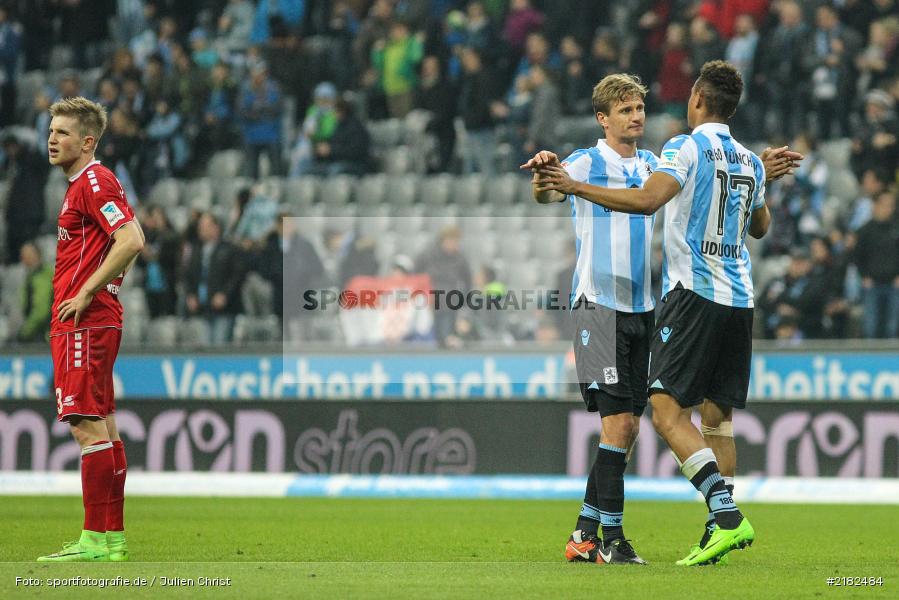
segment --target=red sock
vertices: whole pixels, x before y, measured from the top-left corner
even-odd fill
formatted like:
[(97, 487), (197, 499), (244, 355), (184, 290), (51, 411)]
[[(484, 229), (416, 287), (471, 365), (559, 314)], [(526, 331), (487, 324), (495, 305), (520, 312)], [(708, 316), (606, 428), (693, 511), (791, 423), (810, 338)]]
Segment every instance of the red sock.
[(125, 526), (123, 524), (124, 520), (123, 510), (124, 506), (124, 490), (126, 477), (127, 465), (126, 456), (124, 446), (122, 440), (112, 441), (113, 446), (114, 466), (114, 473), (106, 516), (106, 531), (123, 531)]
[(84, 523), (84, 529), (97, 532), (106, 532), (106, 512), (113, 480), (114, 462), (112, 444), (108, 441), (100, 441), (82, 449), (82, 459), (81, 466), (83, 501), (85, 514)]

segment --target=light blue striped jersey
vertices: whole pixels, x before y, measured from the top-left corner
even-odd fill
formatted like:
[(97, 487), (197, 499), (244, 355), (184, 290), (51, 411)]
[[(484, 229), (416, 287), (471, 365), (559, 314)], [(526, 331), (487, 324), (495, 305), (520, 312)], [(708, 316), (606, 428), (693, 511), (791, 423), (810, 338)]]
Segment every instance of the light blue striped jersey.
[[(650, 258), (654, 217), (615, 212), (576, 196), (569, 196), (576, 236), (577, 260), (572, 283), (572, 302), (583, 295), (590, 301), (618, 311), (636, 313), (652, 311), (654, 307), (651, 287)], [(640, 188), (656, 168), (659, 159), (651, 152), (639, 149), (634, 157), (623, 158), (601, 138), (595, 147), (575, 151), (562, 163), (570, 176), (577, 181), (610, 188)]]
[(663, 234), (663, 296), (680, 284), (712, 302), (733, 307), (753, 307), (753, 298), (750, 257), (744, 243), (753, 211), (765, 204), (764, 167), (759, 157), (747, 149), (733, 138), (727, 125), (720, 123), (706, 123), (694, 129), (691, 135), (682, 135), (671, 139), (662, 150), (658, 171), (675, 177), (682, 189), (665, 207)]

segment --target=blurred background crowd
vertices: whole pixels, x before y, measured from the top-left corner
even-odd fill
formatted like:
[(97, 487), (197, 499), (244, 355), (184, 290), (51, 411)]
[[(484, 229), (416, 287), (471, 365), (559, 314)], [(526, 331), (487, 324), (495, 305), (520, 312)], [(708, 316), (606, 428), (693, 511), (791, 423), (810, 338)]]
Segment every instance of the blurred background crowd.
[[(111, 118), (97, 157), (121, 179), (148, 235), (146, 249), (121, 294), (127, 317), (125, 344), (196, 345), (278, 340), (282, 337), (284, 261), (300, 261), (305, 287), (342, 289), (356, 276), (428, 273), (435, 288), (490, 289), (500, 295), (516, 289), (562, 290), (569, 286), (574, 242), (565, 208), (536, 206), (517, 166), (539, 148), (566, 153), (594, 143), (600, 132), (591, 113), (590, 90), (606, 74), (623, 71), (639, 74), (649, 87), (645, 147), (656, 152), (668, 137), (686, 130), (685, 103), (702, 63), (724, 57), (740, 68), (747, 86), (732, 127), (736, 136), (759, 149), (787, 143), (808, 156), (797, 173), (770, 186), (767, 196), (775, 224), (766, 239), (751, 246), (757, 290), (757, 335), (790, 343), (808, 338), (899, 338), (899, 218), (895, 207), (899, 161), (899, 3), (895, 0), (639, 0), (632, 2), (561, 0), (8, 0), (0, 3), (0, 123), (2, 139), (0, 340), (7, 344), (41, 342), (48, 329), (56, 217), (67, 182), (46, 166), (47, 107), (58, 98), (82, 94), (105, 105)], [(438, 315), (427, 335), (406, 339), (449, 346), (568, 339), (564, 313), (535, 311), (499, 321), (458, 310), (446, 321)], [(332, 314), (296, 326), (297, 335), (336, 344), (353, 337)]]

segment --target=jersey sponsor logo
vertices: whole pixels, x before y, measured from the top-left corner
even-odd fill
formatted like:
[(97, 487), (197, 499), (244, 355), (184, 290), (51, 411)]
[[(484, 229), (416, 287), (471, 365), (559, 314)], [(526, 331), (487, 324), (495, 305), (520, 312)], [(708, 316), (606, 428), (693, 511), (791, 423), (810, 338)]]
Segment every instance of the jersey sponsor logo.
[(589, 342), (590, 334), (590, 333), (587, 329), (583, 329), (581, 333), (581, 341), (583, 346), (587, 346)]
[(111, 283), (106, 286), (106, 288), (109, 293), (117, 296), (118, 295), (120, 290), (120, 286), (119, 285), (111, 284)]
[(672, 332), (671, 328), (667, 326), (663, 327), (660, 333), (661, 338), (663, 342), (663, 343), (667, 343), (668, 339), (669, 339)]
[(603, 369), (604, 380), (606, 384), (617, 384), (619, 380), (617, 368), (615, 367), (607, 367)]
[(701, 254), (726, 258), (736, 258), (741, 257), (740, 246), (736, 244), (723, 244), (716, 242), (704, 240), (701, 244)]
[(661, 161), (659, 164), (659, 168), (677, 168), (677, 158), (679, 154), (679, 149), (666, 149), (661, 152)]
[(71, 241), (71, 236), (67, 229), (58, 226), (58, 234), (57, 241)]
[(100, 211), (111, 227), (119, 221), (123, 220), (125, 216), (119, 208), (111, 201), (101, 207)]
[(67, 407), (69, 407), (74, 406), (75, 402), (76, 394), (71, 394), (73, 395), (67, 395), (62, 401), (62, 406)]

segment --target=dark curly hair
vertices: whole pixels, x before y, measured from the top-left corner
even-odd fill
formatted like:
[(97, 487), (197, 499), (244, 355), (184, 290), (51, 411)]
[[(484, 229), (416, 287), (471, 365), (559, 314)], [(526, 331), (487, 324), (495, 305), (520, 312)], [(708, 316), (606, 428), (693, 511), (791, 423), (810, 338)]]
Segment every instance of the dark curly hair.
[(706, 104), (709, 112), (716, 116), (728, 119), (734, 114), (740, 99), (743, 89), (743, 83), (741, 75), (734, 65), (722, 60), (715, 60), (704, 63), (696, 83), (703, 91)]

